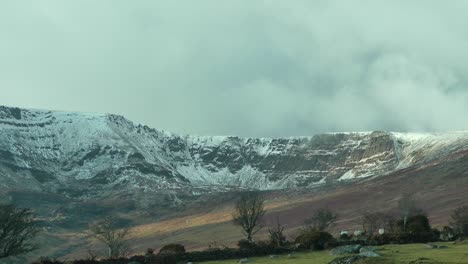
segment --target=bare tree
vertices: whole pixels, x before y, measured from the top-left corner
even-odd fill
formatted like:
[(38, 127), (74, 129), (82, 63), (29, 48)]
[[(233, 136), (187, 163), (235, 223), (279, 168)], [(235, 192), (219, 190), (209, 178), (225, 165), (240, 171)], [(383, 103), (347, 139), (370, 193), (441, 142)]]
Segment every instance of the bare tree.
[(403, 228), (405, 232), (407, 224), (409, 217), (422, 213), (422, 210), (418, 207), (416, 202), (414, 198), (411, 194), (404, 194), (398, 203), (398, 207), (400, 211), (400, 215), (402, 220), (403, 220)]
[(333, 226), (336, 221), (337, 217), (337, 215), (327, 208), (321, 208), (314, 212), (313, 216), (309, 218), (307, 218), (304, 222), (304, 229), (309, 230), (313, 230), (324, 231)]
[(21, 209), (11, 205), (0, 204), (0, 258), (3, 258), (23, 254), (37, 249), (37, 245), (33, 242), (39, 230), (34, 219), (34, 215), (30, 209)]
[(272, 243), (279, 247), (284, 245), (286, 241), (286, 238), (283, 233), (284, 229), (284, 225), (283, 227), (280, 223), (279, 217), (277, 217), (277, 223), (275, 227), (273, 228), (269, 228), (268, 231), (270, 235), (270, 239)]
[(375, 212), (371, 213), (365, 213), (361, 218), (361, 222), (364, 232), (370, 236), (371, 236), (375, 233), (381, 228), (385, 228), (386, 229), (389, 225), (389, 220), (387, 220), (391, 217), (384, 213), (380, 212)]
[(240, 226), (245, 234), (248, 241), (252, 242), (253, 235), (263, 228), (261, 221), (265, 213), (264, 204), (264, 197), (258, 192), (249, 192), (242, 194), (235, 206), (235, 211), (233, 215), (233, 220), (234, 224)]
[(462, 206), (457, 208), (453, 211), (453, 212), (451, 216), (452, 219), (450, 224), (457, 235), (461, 237), (467, 237), (468, 235), (468, 206)]
[(93, 249), (92, 248), (88, 248), (87, 251), (87, 260), (93, 261), (97, 259), (98, 257), (98, 256), (97, 252)]
[(117, 226), (116, 219), (108, 217), (103, 220), (94, 223), (90, 225), (90, 231), (92, 236), (106, 245), (108, 249), (108, 258), (116, 258), (125, 256), (128, 252), (128, 247), (126, 239), (129, 234), (129, 229), (127, 228), (119, 229)]

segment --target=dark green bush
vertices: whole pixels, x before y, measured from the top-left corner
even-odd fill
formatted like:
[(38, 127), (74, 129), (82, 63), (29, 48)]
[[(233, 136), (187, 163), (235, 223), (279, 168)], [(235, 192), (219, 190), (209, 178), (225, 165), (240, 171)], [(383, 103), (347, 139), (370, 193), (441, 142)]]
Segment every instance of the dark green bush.
[(169, 244), (164, 246), (160, 249), (159, 254), (181, 254), (186, 252), (186, 251), (184, 246), (180, 244)]
[(42, 257), (32, 263), (33, 264), (61, 264), (64, 263), (55, 259), (53, 259), (46, 257)]
[(347, 241), (351, 239), (351, 236), (348, 234), (344, 233), (340, 235), (340, 240), (342, 240)]
[(176, 264), (177, 262), (177, 255), (175, 254), (161, 254), (159, 255), (146, 255), (144, 259), (144, 261), (139, 261), (140, 263), (151, 264)]
[(243, 251), (248, 250), (254, 249), (256, 246), (257, 245), (253, 242), (249, 241), (245, 239), (241, 239), (243, 240), (239, 240), (237, 244), (239, 248), (239, 250)]
[(440, 234), (440, 239), (443, 241), (453, 241), (458, 237), (455, 235), (455, 231), (452, 228), (448, 226), (444, 226)]
[(468, 237), (468, 206), (462, 206), (457, 208), (452, 212), (450, 224), (458, 238), (464, 238)]
[(398, 232), (389, 234), (377, 235), (370, 237), (365, 244), (370, 245), (375, 245), (396, 244), (419, 243), (425, 243), (439, 241), (440, 233), (441, 232), (436, 229), (433, 230), (413, 233), (407, 232)]
[(432, 241), (440, 241), (441, 233), (441, 231), (436, 228), (432, 228), (431, 232), (432, 234), (431, 242)]
[(415, 215), (408, 218), (406, 224), (406, 228), (404, 225), (404, 221), (402, 218), (401, 220), (397, 221), (396, 225), (399, 232), (411, 233), (428, 232), (431, 230), (430, 224), (428, 219), (426, 215), (418, 214), (420, 215)]
[[(282, 254), (291, 253), (291, 249), (275, 247), (267, 242), (259, 242), (253, 244), (251, 248), (243, 250), (228, 248), (219, 249), (217, 248), (203, 251), (183, 252), (172, 254), (155, 254), (148, 252), (143, 256), (134, 256), (130, 258), (99, 260), (78, 260), (71, 262), (74, 264), (126, 264), (132, 261), (144, 264), (171, 264), (191, 262), (199, 262), (219, 260), (234, 259), (257, 256), (262, 256), (274, 254)], [(54, 262), (36, 262), (33, 264), (62, 264), (64, 262), (56, 261)], [(44, 258), (44, 261), (53, 261)]]
[(403, 220), (398, 221), (397, 224), (398, 230), (391, 235), (394, 242), (402, 244), (407, 243), (425, 243), (429, 242), (438, 241), (440, 236), (440, 232), (436, 229), (432, 229), (430, 225), (429, 220), (426, 215), (422, 214), (418, 214), (410, 217), (407, 220), (406, 228), (405, 229)]
[(334, 247), (338, 244), (336, 240), (330, 233), (322, 231), (317, 231), (314, 230), (310, 231), (305, 231), (301, 234), (295, 239), (295, 243), (298, 244), (300, 248), (305, 249), (321, 250), (330, 248)]
[(239, 248), (239, 252), (241, 255), (241, 257), (269, 255), (270, 254), (279, 254), (289, 252), (288, 248), (283, 247), (279, 247), (275, 244), (271, 243), (271, 241), (259, 241), (255, 243), (254, 242), (250, 242), (247, 240), (240, 240), (238, 243)]

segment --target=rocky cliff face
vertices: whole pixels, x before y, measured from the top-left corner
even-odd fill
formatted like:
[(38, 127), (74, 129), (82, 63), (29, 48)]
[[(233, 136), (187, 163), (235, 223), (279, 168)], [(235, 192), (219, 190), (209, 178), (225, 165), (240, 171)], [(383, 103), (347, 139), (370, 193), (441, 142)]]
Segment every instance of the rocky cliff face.
[(385, 175), (394, 171), (417, 165), (454, 152), (468, 148), (468, 132), (458, 132), (439, 134), (411, 134), (384, 132), (342, 133), (325, 134), (305, 137), (266, 139), (258, 138), (182, 136), (169, 133), (133, 123), (120, 116), (113, 115), (47, 111), (0, 107), (0, 185), (4, 190), (23, 189), (60, 194), (69, 197), (83, 199), (113, 195), (123, 192), (141, 193), (168, 191), (174, 193), (183, 192), (189, 195), (205, 192), (244, 188), (264, 190), (315, 186), (331, 182), (347, 181)]

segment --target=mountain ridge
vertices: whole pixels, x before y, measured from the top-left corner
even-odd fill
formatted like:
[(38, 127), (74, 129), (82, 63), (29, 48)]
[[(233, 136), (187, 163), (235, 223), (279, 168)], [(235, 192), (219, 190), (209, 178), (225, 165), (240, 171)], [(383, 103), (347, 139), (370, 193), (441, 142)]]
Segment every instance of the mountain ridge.
[[(447, 210), (464, 202), (467, 189), (468, 131), (440, 133), (408, 133), (377, 131), (320, 134), (303, 137), (275, 138), (253, 138), (233, 136), (202, 136), (180, 135), (134, 123), (119, 115), (24, 109), (0, 106), (0, 201), (34, 209), (47, 231), (43, 235), (54, 241), (45, 248), (54, 252), (50, 255), (62, 257), (77, 251), (84, 257), (86, 240), (73, 234), (84, 232), (91, 221), (107, 216), (114, 216), (136, 228), (155, 225), (165, 220), (186, 223), (178, 236), (152, 229), (140, 237), (135, 237), (135, 247), (142, 251), (150, 245), (159, 245), (162, 240), (170, 243), (184, 241), (191, 232), (206, 234), (205, 241), (198, 236), (190, 238), (193, 247), (203, 247), (220, 226), (232, 231), (229, 209), (238, 192), (246, 190), (263, 190), (267, 197), (267, 203), (275, 208), (265, 216), (273, 223), (278, 215), (288, 226), (288, 230), (293, 231), (310, 212), (325, 205), (338, 211), (343, 217), (340, 229), (356, 225), (361, 213), (370, 210), (393, 209), (400, 193), (415, 193), (418, 199), (424, 199), (423, 207), (439, 225), (447, 222)], [(207, 220), (206, 225), (193, 226), (186, 222), (193, 214)], [(223, 219), (211, 219), (221, 211)], [(233, 243), (240, 238), (234, 235), (228, 239)]]
[[(200, 136), (182, 135), (154, 129), (144, 125), (136, 124), (119, 115), (23, 109), (0, 106), (0, 130), (3, 135), (0, 141), (1, 159), (0, 164), (13, 166), (15, 174), (25, 169), (41, 186), (48, 186), (51, 181), (66, 182), (68, 177), (77, 180), (92, 180), (96, 182), (130, 183), (137, 188), (175, 189), (212, 186), (250, 188), (264, 190), (297, 187), (309, 187), (331, 181), (342, 181), (382, 175), (464, 148), (468, 145), (468, 132), (430, 133), (405, 133), (380, 131), (331, 133), (300, 137), (274, 138), (255, 138), (232, 136)], [(6, 178), (5, 168), (0, 176)]]

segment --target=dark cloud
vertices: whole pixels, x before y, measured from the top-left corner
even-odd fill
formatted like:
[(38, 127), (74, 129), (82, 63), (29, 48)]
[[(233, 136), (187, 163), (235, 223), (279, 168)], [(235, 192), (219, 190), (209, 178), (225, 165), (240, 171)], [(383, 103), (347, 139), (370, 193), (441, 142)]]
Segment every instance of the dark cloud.
[(217, 134), (234, 134), (248, 136), (290, 136), (332, 131), (388, 130), (409, 131), (458, 130), (468, 129), (468, 120), (464, 117), (468, 110), (468, 23), (465, 18), (468, 11), (468, 1), (198, 1), (191, 2), (159, 1), (62, 1), (11, 1), (0, 2), (0, 104), (40, 108), (118, 113), (156, 128), (183, 133), (212, 135)]

